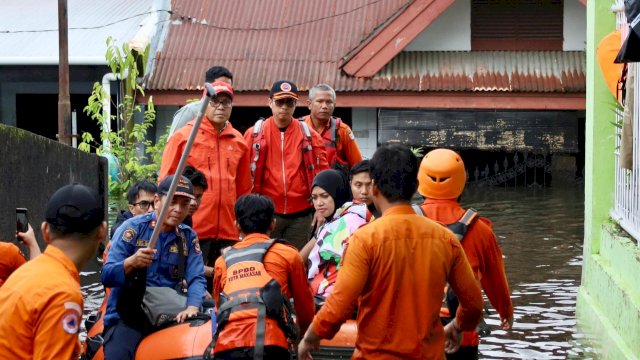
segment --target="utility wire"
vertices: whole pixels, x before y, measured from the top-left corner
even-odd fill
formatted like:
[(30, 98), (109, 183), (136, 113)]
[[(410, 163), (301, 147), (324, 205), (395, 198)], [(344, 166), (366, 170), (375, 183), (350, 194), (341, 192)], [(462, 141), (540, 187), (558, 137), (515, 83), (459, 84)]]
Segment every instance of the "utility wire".
[[(91, 30), (98, 29), (114, 25), (138, 17), (151, 14), (157, 12), (166, 12), (183, 20), (191, 20), (196, 25), (209, 27), (221, 30), (240, 31), (263, 31), (282, 30), (322, 21), (325, 20), (338, 17), (352, 13), (385, 0), (375, 0), (365, 4), (343, 12), (318, 18), (282, 26), (266, 27), (224, 27), (206, 23), (206, 19), (199, 20), (193, 16), (181, 14), (174, 11), (166, 10), (158, 10), (141, 13), (100, 25), (85, 27), (69, 27), (68, 30)], [(24, 30), (0, 30), (0, 34), (36, 33), (58, 32), (58, 28), (54, 29)], [(174, 18), (173, 20), (162, 20), (158, 23), (169, 21), (178, 20)], [(413, 2), (409, 1), (407, 5)]]

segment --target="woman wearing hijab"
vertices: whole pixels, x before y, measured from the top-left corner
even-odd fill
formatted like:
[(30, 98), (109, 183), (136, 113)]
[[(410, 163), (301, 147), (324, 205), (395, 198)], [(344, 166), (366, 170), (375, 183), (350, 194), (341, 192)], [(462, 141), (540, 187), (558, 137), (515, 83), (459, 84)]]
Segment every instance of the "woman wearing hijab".
[(313, 295), (325, 299), (330, 293), (337, 278), (337, 274), (344, 250), (350, 235), (361, 226), (370, 220), (371, 215), (364, 203), (351, 203), (351, 189), (348, 181), (343, 174), (335, 170), (324, 170), (315, 177), (312, 186), (312, 199), (315, 211), (325, 217), (326, 222), (316, 230), (315, 235), (301, 252), (302, 258), (308, 265), (308, 278)]

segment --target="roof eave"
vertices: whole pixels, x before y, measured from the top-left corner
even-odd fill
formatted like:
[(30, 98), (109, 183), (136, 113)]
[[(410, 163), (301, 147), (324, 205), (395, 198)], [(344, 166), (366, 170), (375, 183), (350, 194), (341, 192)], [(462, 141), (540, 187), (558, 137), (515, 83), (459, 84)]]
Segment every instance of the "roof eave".
[(423, 31), (435, 21), (449, 6), (453, 4), (455, 0), (415, 0), (381, 30), (367, 41), (341, 68), (349, 75), (356, 77), (372, 77), (390, 61)]

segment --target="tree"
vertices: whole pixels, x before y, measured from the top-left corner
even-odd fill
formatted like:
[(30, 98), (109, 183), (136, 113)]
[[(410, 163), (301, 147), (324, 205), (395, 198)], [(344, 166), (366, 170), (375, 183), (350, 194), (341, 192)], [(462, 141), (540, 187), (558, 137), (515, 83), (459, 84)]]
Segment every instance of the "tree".
[[(156, 179), (168, 133), (162, 136), (155, 145), (146, 138), (147, 132), (154, 125), (156, 114), (152, 99), (148, 99), (147, 106), (143, 111), (142, 106), (136, 103), (137, 94), (145, 95), (139, 78), (144, 75), (144, 65), (148, 56), (149, 47), (140, 52), (130, 48), (126, 43), (119, 47), (112, 39), (108, 37), (106, 57), (109, 67), (119, 80), (118, 97), (122, 102), (115, 103), (105, 91), (99, 82), (94, 83), (92, 93), (88, 100), (88, 104), (83, 110), (92, 120), (97, 122), (101, 130), (100, 143), (88, 132), (82, 133), (82, 140), (78, 148), (83, 151), (96, 153), (109, 159), (109, 207), (118, 209), (126, 206), (126, 191), (136, 181), (142, 179)], [(110, 115), (108, 120), (102, 109), (105, 99), (114, 104), (117, 110), (117, 115)], [(143, 112), (143, 122), (135, 123), (133, 115), (137, 112)], [(116, 130), (111, 129), (112, 120), (116, 121)]]

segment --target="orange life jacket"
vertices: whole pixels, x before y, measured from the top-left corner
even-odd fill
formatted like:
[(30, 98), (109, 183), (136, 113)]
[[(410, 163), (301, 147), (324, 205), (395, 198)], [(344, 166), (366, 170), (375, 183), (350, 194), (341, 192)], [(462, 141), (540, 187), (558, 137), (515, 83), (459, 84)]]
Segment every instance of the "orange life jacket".
[[(253, 179), (253, 193), (260, 193), (260, 189), (262, 182), (262, 177), (266, 156), (261, 156), (261, 153), (266, 153), (267, 144), (263, 130), (265, 119), (261, 117), (254, 125), (252, 134), (253, 142), (251, 149), (252, 153), (250, 166)], [(302, 151), (309, 191), (311, 191), (313, 180), (316, 174), (312, 143), (311, 133), (307, 124), (303, 121), (293, 119), (292, 123), (297, 122), (301, 131), (303, 136), (302, 147)]]
[(338, 155), (337, 148), (337, 144), (340, 140), (338, 132), (340, 128), (341, 123), (341, 119), (332, 116), (329, 121), (330, 121), (329, 126), (330, 126), (329, 131), (327, 131), (322, 135), (327, 156), (327, 160), (331, 168), (335, 168), (336, 164), (344, 166), (349, 164), (345, 160), (341, 159)]
[[(280, 240), (271, 240), (254, 244), (244, 248), (237, 249), (232, 247), (228, 248), (222, 256), (227, 266), (227, 281), (220, 295), (217, 314), (218, 327), (212, 341), (213, 345), (226, 326), (234, 322), (249, 319), (256, 319), (256, 335), (254, 353), (254, 359), (261, 359), (264, 353), (265, 339), (269, 334), (265, 334), (266, 322), (270, 319), (277, 322), (278, 327), (290, 341), (297, 342), (299, 335), (299, 329), (293, 320), (294, 316), (292, 306), (281, 290), (280, 284), (268, 274), (264, 266), (264, 257), (274, 243)], [(288, 343), (280, 345), (287, 347)]]

